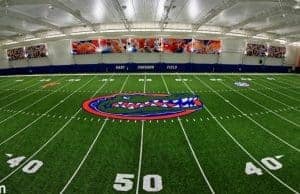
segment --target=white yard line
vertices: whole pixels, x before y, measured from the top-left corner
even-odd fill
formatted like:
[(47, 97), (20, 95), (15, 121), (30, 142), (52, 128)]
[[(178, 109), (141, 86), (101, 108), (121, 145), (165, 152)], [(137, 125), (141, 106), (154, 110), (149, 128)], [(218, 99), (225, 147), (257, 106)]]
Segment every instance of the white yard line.
[[(299, 88), (300, 87), (300, 83), (298, 86), (297, 82), (293, 82), (295, 81), (293, 80), (282, 78), (282, 76), (280, 76), (279, 79), (284, 80), (287, 84), (294, 85)], [(299, 74), (298, 75), (299, 77)]]
[(144, 121), (142, 121), (141, 133), (140, 146), (139, 160), (138, 169), (137, 183), (136, 188), (136, 194), (140, 193), (139, 192), (140, 179), (141, 175), (142, 162), (143, 148), (143, 143), (144, 127)]
[[(212, 193), (214, 194), (215, 192), (208, 179), (200, 163), (191, 143), (187, 134), (186, 133), (185, 129), (179, 117), (178, 119), (178, 123), (179, 121), (180, 126), (185, 138), (187, 143), (188, 143), (189, 148), (198, 167), (201, 174), (209, 188), (211, 192)], [(167, 94), (170, 94), (169, 89), (165, 80), (162, 74), (161, 77), (162, 79), (167, 92), (169, 93)]]
[[(300, 92), (295, 91), (294, 89), (297, 89), (291, 85), (293, 84), (289, 84), (285, 82), (280, 81), (277, 79), (275, 79), (274, 82), (269, 82), (271, 81), (267, 82), (268, 81), (264, 82), (267, 83), (273, 86), (277, 86), (284, 89), (287, 89), (291, 92), (297, 95), (300, 95)], [(285, 85), (286, 86), (281, 85), (277, 85), (276, 83), (280, 83)]]
[[(59, 134), (68, 126), (75, 117), (79, 114), (82, 109), (83, 108), (79, 108), (76, 113), (74, 113), (70, 119), (59, 129), (58, 130), (50, 139), (46, 142), (35, 152), (24, 162), (15, 169), (10, 173), (6, 176), (0, 180), (0, 184), (1, 183), (6, 180), (10, 177), (26, 164), (28, 162), (31, 160), (41, 151)], [(107, 83), (106, 81), (94, 94), (91, 98), (93, 98)], [(85, 84), (78, 88), (78, 90), (85, 86), (92, 81), (95, 77), (95, 76), (87, 82)]]
[(76, 169), (73, 174), (67, 182), (63, 188), (60, 192), (61, 194), (65, 192), (65, 191), (71, 183), (78, 173), (84, 163), (88, 157), (94, 146), (102, 132), (104, 127), (105, 126), (108, 119), (105, 119), (105, 120), (102, 125), (93, 141), (88, 150), (84, 156), (80, 163)]
[(49, 109), (45, 112), (40, 115), (40, 116), (30, 123), (23, 128), (19, 130), (8, 138), (1, 142), (0, 145), (0, 146), (4, 144), (12, 139), (16, 136), (21, 133), (28, 128), (41, 119), (46, 116), (49, 112), (53, 110), (61, 104), (67, 99), (71, 97), (72, 95), (76, 93), (77, 90), (79, 90), (84, 87), (89, 83), (95, 78), (95, 76), (87, 82), (72, 93), (67, 96), (61, 100), (55, 105)]
[[(0, 124), (1, 124), (6, 121), (9, 120), (9, 119), (14, 117), (23, 111), (26, 110), (31, 107), (38, 103), (47, 98), (51, 95), (55, 94), (58, 90), (60, 90), (68, 85), (69, 84), (65, 84), (65, 85), (61, 87), (46, 95), (41, 98), (38, 99), (38, 100), (31, 104), (23, 108), (24, 109), (19, 110), (15, 113), (9, 116), (1, 121), (0, 120)], [(3, 107), (0, 108), (3, 109)]]
[[(233, 91), (238, 94), (242, 96), (252, 102), (252, 103), (257, 105), (266, 110), (267, 110), (279, 118), (297, 127), (300, 127), (300, 125), (288, 119), (283, 116), (282, 116), (275, 112), (263, 105), (257, 102), (245, 95), (239, 91), (235, 89)], [(226, 84), (222, 82), (219, 82), (227, 88), (232, 89), (231, 87), (230, 87)]]
[(287, 107), (289, 107), (298, 112), (299, 112), (299, 110), (295, 108), (294, 107), (287, 104), (273, 97), (271, 97), (257, 90), (254, 89), (250, 89), (253, 91), (270, 99), (274, 101)]
[[(211, 113), (208, 107), (204, 105), (204, 107), (206, 110), (210, 115), (223, 130), (240, 148), (243, 151), (258, 165), (263, 169), (271, 176), (281, 184), (291, 191), (295, 193), (299, 193), (298, 191), (290, 186), (275, 175), (265, 167), (257, 160), (256, 159), (253, 155), (248, 152), (247, 149), (242, 146), (231, 134), (223, 125), (217, 118), (214, 114)], [(194, 94), (193, 90), (188, 86), (186, 82), (183, 82), (189, 91)]]
[[(28, 89), (33, 87), (39, 84), (39, 82), (36, 83), (25, 88), (17, 91), (18, 92), (12, 92), (12, 93), (1, 98), (0, 99), (1, 100), (7, 99), (7, 98), (11, 96), (22, 92), (27, 90)], [(32, 82), (31, 81), (33, 82), (35, 80), (31, 80), (28, 82)]]
[[(10, 80), (11, 81), (4, 85), (1, 85), (0, 91), (1, 90), (6, 90), (6, 89), (11, 87), (12, 86), (16, 84), (14, 81)], [(0, 95), (2, 93), (1, 91)], [(23, 81), (22, 83), (24, 83)], [(3, 84), (2, 82), (1, 84)], [(16, 86), (18, 86), (17, 84)]]
[[(261, 92), (258, 90), (251, 88), (249, 88), (250, 90), (255, 92), (268, 98), (272, 100), (272, 101), (276, 101), (278, 103), (283, 105), (287, 107), (289, 107), (298, 112), (299, 112), (299, 110), (279, 100), (277, 98), (271, 97), (267, 95), (262, 92)], [(229, 79), (233, 80), (234, 79), (224, 76), (228, 79)], [(215, 91), (217, 91), (216, 89)], [(232, 91), (234, 91), (233, 89)]]
[(165, 87), (168, 94), (170, 94), (170, 92), (167, 85), (163, 75), (161, 73), (161, 77), (163, 81)]
[[(299, 76), (300, 78), (300, 75), (296, 73), (196, 73), (182, 73), (174, 72), (172, 73), (146, 73), (149, 75), (161, 75), (159, 74), (168, 75), (211, 75), (255, 75), (259, 76), (272, 75), (290, 75)], [(141, 73), (75, 73), (71, 74), (44, 74), (26, 75), (0, 75), (0, 77), (34, 77), (47, 76), (51, 77), (52, 76), (56, 77), (59, 76), (75, 76), (77, 75), (82, 76), (101, 75), (116, 75), (114, 76), (121, 75), (141, 75)]]
[(284, 93), (273, 89), (263, 84), (259, 83), (255, 81), (252, 81), (252, 82), (257, 84), (258, 85), (263, 86), (261, 87), (267, 88), (272, 91), (282, 95), (290, 99), (295, 101), (300, 102), (300, 100), (290, 96)]
[(127, 82), (130, 76), (131, 75), (128, 75), (125, 80), (123, 84), (119, 93), (122, 93)]
[(190, 149), (199, 169), (203, 177), (209, 188), (211, 192), (211, 193), (215, 193), (215, 192), (210, 183), (202, 167), (201, 166), (196, 154), (195, 153), (195, 152), (192, 146), (188, 136), (187, 135), (180, 118), (178, 118), (178, 121), (181, 127), (183, 133)]
[[(141, 175), (142, 162), (143, 148), (143, 144), (144, 128), (144, 121), (142, 121), (141, 133), (140, 146), (139, 160), (138, 167), (137, 186), (136, 184), (136, 194), (140, 193), (139, 192), (140, 179)], [(145, 73), (144, 78), (144, 84), (143, 93), (146, 93), (146, 85), (147, 77)]]
[[(105, 119), (105, 120), (98, 132), (92, 143), (89, 148), (87, 152), (76, 169), (72, 175), (64, 186), (62, 190), (61, 189), (60, 194), (64, 193), (65, 191), (72, 182), (78, 173), (82, 166), (84, 164), (93, 148), (98, 139), (102, 132), (105, 126), (108, 119)], [(123, 84), (119, 92), (120, 93), (122, 93), (127, 82), (129, 77), (129, 75), (128, 75)]]
[(212, 91), (218, 96), (224, 100), (224, 101), (235, 109), (256, 125), (262, 129), (270, 135), (274, 137), (278, 140), (294, 150), (298, 152), (300, 152), (300, 149), (292, 145), (286, 141), (276, 135), (270, 131), (270, 130), (263, 126), (245, 113), (240, 109), (236, 106), (229, 101), (231, 100), (226, 99), (226, 98), (216, 91), (210, 86), (198, 77), (195, 76), (195, 78), (201, 82), (204, 85)]

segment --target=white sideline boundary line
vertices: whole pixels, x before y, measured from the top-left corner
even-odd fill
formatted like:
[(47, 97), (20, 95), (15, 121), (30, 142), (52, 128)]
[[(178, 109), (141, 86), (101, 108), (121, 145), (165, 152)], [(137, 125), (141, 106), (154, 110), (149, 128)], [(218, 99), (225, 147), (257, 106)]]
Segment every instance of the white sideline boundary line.
[[(224, 126), (217, 118), (214, 114), (211, 113), (207, 106), (204, 105), (204, 107), (210, 115), (223, 130), (240, 148), (242, 150), (258, 165), (263, 169), (271, 176), (280, 183), (291, 191), (295, 193), (299, 193), (298, 191), (290, 186), (275, 175), (265, 167), (251, 154), (238, 142)], [(184, 84), (191, 93), (195, 94), (191, 88), (188, 85), (184, 80), (183, 82)]]
[[(189, 139), (187, 134), (186, 133), (185, 129), (179, 117), (178, 119), (178, 123), (179, 121), (180, 126), (185, 138), (187, 143), (188, 143), (189, 148), (198, 167), (202, 176), (204, 179), (212, 194), (216, 193), (215, 192), (208, 179), (198, 159), (196, 153), (195, 153), (192, 145)], [(167, 94), (170, 94), (167, 84), (162, 74), (161, 77), (162, 79), (167, 92), (169, 93)]]
[[(45, 99), (46, 99), (50, 96), (54, 94), (58, 91), (62, 89), (68, 85), (70, 83), (68, 83), (63, 86), (55, 90), (54, 90), (48, 94), (42, 97), (33, 103), (27, 106), (20, 110), (19, 110), (15, 113), (6, 118), (1, 121), (0, 120), (0, 124), (1, 124), (6, 121), (10, 119), (10, 118), (14, 118), (17, 115), (25, 110), (26, 110), (31, 107), (44, 100)], [(3, 109), (3, 107), (0, 108)], [(60, 78), (59, 80), (61, 80)], [(33, 92), (32, 94), (34, 94)]]
[[(34, 158), (32, 157), (34, 157), (48, 145), (54, 138), (64, 130), (66, 126), (68, 126), (75, 117), (79, 114), (82, 109), (83, 108), (79, 108), (76, 113), (74, 113), (70, 119), (57, 131), (56, 132), (53, 136), (49, 137), (51, 138), (46, 142), (35, 152), (24, 162), (21, 164), (14, 170), (6, 176), (0, 180), (0, 184), (1, 183), (10, 177), (21, 168), (28, 162)], [(95, 76), (83, 85), (76, 90), (79, 90), (83, 87), (85, 86), (93, 80), (97, 76)], [(92, 97), (94, 97), (107, 83), (106, 81), (93, 95)]]
[(249, 120), (251, 121), (266, 132), (270, 135), (274, 137), (281, 142), (294, 150), (298, 152), (300, 152), (300, 149), (292, 145), (286, 141), (282, 139), (276, 135), (268, 129), (267, 128), (263, 126), (255, 120), (246, 114), (236, 106), (233, 104), (227, 99), (225, 97), (215, 90), (204, 81), (200, 79), (201, 78), (195, 76), (195, 78), (201, 82), (204, 85), (212, 91), (218, 96), (235, 109), (243, 115)]
[(252, 103), (257, 105), (258, 106), (259, 106), (264, 109), (267, 110), (279, 118), (299, 128), (300, 128), (300, 125), (282, 116), (261, 104), (255, 101), (246, 95), (245, 95), (239, 91), (233, 88), (222, 82), (220, 83), (225, 86), (225, 87), (229, 89), (233, 89), (234, 92), (242, 96)]
[(28, 128), (45, 116), (51, 111), (55, 109), (58, 106), (63, 103), (63, 102), (74, 94), (75, 94), (77, 90), (79, 90), (85, 86), (95, 78), (95, 76), (87, 82), (72, 93), (70, 94), (66, 97), (61, 100), (55, 105), (42, 114), (37, 118), (33, 121), (21, 129), (19, 130), (15, 133), (0, 143), (0, 146), (6, 143), (12, 139), (16, 136), (21, 133)]
[(25, 75), (0, 75), (0, 77), (32, 77), (47, 76), (51, 77), (52, 76), (80, 76), (99, 75), (140, 75), (144, 74), (151, 75), (161, 75), (159, 74), (166, 75), (209, 75), (264, 75), (291, 75), (300, 76), (300, 74), (294, 73), (212, 73), (214, 72), (206, 73), (197, 73), (199, 72), (191, 73), (184, 73), (178, 72), (166, 73), (162, 73), (156, 72), (158, 73), (87, 73), (69, 74), (43, 74)]
[[(72, 175), (64, 186), (62, 190), (61, 189), (60, 194), (64, 193), (65, 191), (72, 182), (78, 173), (82, 166), (84, 164), (93, 148), (102, 132), (105, 126), (108, 119), (105, 119), (105, 120), (98, 132), (92, 143), (89, 148), (87, 152), (76, 169)], [(130, 75), (128, 75), (125, 80), (123, 84), (119, 93), (123, 93), (122, 92), (128, 80), (129, 76)]]

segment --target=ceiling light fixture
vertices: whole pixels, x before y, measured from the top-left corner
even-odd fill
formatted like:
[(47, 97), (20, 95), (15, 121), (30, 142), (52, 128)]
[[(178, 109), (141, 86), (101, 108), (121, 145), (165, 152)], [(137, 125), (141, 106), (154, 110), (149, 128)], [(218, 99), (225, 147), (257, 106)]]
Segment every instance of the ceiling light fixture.
[(52, 9), (51, 10), (55, 8), (50, 4), (48, 4), (48, 9)]

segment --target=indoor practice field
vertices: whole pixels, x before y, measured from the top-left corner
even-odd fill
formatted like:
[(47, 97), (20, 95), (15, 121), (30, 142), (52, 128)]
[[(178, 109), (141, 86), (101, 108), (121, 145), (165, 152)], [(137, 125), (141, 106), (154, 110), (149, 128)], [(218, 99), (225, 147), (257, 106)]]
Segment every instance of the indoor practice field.
[[(5, 187), (7, 193), (154, 193), (254, 193), (300, 193), (300, 187), (300, 76), (295, 74), (148, 74), (70, 74), (64, 75), (17, 76), (0, 77), (0, 190)], [(166, 94), (170, 96), (184, 94), (193, 97), (198, 96), (203, 104), (203, 108), (185, 117), (168, 119), (143, 121), (108, 119), (92, 115), (81, 108), (83, 102), (94, 97), (116, 94), (129, 94), (131, 93)]]

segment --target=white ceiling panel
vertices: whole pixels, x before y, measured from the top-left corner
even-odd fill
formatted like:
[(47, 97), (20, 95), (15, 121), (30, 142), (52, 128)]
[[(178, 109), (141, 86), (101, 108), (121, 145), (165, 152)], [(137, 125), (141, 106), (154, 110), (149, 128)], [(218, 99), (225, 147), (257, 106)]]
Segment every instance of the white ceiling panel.
[(0, 33), (0, 38), (11, 36), (13, 40), (15, 35), (20, 33), (43, 38), (49, 33), (44, 31), (54, 31), (58, 34), (64, 36), (80, 32), (95, 33), (109, 33), (115, 31), (118, 33), (127, 33), (131, 30), (135, 32), (146, 32), (146, 29), (170, 32), (194, 32), (207, 34), (219, 34), (223, 35), (236, 33), (242, 36), (246, 36), (268, 32), (282, 36), (285, 34), (295, 33), (299, 32), (299, 26), (292, 25), (291, 22), (300, 21), (300, 10), (294, 8), (296, 0), (189, 0), (4, 0), (0, 1)]
[(0, 17), (0, 25), (8, 25), (12, 27), (14, 27), (20, 29), (24, 29), (26, 31), (38, 31), (46, 28), (43, 26), (38, 25), (27, 22), (28, 21), (21, 20), (14, 18), (6, 16), (2, 16), (4, 17)]
[(300, 25), (295, 25), (297, 26), (293, 26), (280, 29), (271, 31), (270, 32), (278, 34), (284, 34), (296, 32), (300, 34)]
[(39, 4), (35, 5), (19, 5), (11, 7), (13, 8), (13, 9), (30, 16), (44, 20), (61, 27), (75, 25), (81, 24), (79, 23), (81, 22), (69, 13), (60, 9), (55, 7), (49, 8), (48, 4)]
[(176, 3), (177, 9), (180, 10), (176, 12), (172, 12), (171, 17), (173, 20), (181, 22), (197, 23), (200, 19), (206, 15), (209, 11), (224, 1), (222, 0), (185, 0), (179, 1), (181, 0), (177, 0)]
[(17, 33), (15, 32), (8, 31), (4, 30), (2, 30), (4, 31), (0, 30), (0, 37), (3, 36), (8, 36), (17, 35)]
[(298, 18), (300, 22), (300, 16), (298, 15), (286, 15), (284, 18), (282, 14), (279, 14), (271, 17), (261, 18), (261, 20), (254, 22), (248, 24), (243, 27), (246, 29), (248, 29), (259, 30), (263, 28), (265, 28), (278, 24), (287, 22), (292, 19), (293, 20), (297, 20)]
[(84, 18), (88, 20), (92, 23), (109, 23), (118, 22), (120, 21), (112, 7), (109, 5), (109, 1), (101, 0), (64, 0), (63, 2), (68, 6), (74, 10), (80, 10), (81, 13)]
[(208, 23), (209, 25), (220, 26), (226, 26), (231, 27), (229, 26), (235, 25), (251, 17), (253, 17), (259, 13), (271, 8), (276, 7), (276, 3), (268, 2), (252, 2), (248, 1), (250, 2), (242, 2), (238, 3), (232, 7), (223, 11), (219, 15), (209, 22)]

